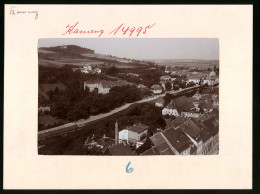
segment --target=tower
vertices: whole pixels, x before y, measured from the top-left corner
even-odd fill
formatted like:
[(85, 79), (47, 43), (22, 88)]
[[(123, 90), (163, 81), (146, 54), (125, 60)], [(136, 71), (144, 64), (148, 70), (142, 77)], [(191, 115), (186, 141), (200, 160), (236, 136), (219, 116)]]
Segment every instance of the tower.
[(119, 141), (118, 136), (118, 123), (116, 120), (115, 127), (115, 145), (117, 145)]

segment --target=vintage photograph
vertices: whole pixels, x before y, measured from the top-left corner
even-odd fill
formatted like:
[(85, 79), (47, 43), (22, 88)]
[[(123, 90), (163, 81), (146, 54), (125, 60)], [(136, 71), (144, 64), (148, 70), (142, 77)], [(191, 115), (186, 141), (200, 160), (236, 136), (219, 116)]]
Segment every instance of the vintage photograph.
[(38, 39), (38, 155), (89, 155), (122, 156), (171, 155), (219, 155), (219, 41), (215, 38), (119, 38), (108, 39), (104, 38), (47, 38), (49, 39)]

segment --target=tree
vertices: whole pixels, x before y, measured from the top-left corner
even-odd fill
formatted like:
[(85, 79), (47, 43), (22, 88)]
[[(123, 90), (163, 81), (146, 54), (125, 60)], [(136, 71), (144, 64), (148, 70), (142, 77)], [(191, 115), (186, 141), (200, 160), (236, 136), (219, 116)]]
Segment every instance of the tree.
[(173, 87), (174, 90), (179, 90), (180, 86), (177, 84), (176, 83)]
[(165, 89), (166, 91), (170, 91), (172, 88), (172, 86), (170, 82), (166, 82), (165, 85)]

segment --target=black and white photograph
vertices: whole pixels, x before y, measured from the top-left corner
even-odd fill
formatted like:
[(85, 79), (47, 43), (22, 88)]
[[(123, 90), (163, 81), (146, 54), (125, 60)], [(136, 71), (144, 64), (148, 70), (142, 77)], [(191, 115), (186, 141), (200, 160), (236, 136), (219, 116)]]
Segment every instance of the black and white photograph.
[(52, 38), (38, 40), (38, 65), (39, 71), (38, 94), (38, 155), (90, 155), (123, 156), (170, 155), (219, 155), (219, 44), (218, 39), (202, 38), (161, 38), (133, 39), (115, 39), (77, 38), (71, 39)]

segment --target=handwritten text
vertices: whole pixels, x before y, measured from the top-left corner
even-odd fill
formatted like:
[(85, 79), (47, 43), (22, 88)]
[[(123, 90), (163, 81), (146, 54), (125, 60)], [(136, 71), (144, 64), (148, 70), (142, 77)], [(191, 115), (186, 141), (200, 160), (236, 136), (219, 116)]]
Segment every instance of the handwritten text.
[[(156, 24), (154, 23), (153, 25), (141, 26), (135, 27), (125, 26), (122, 22), (122, 24), (118, 26), (108, 33), (108, 34), (112, 34), (114, 36), (119, 35), (117, 36), (123, 35), (130, 36), (128, 37), (134, 36), (138, 37), (141, 34), (145, 34)], [(61, 34), (64, 35), (83, 34), (97, 34), (99, 38), (100, 37), (105, 33), (105, 30), (103, 29), (88, 29), (79, 27), (79, 22), (74, 23), (76, 24), (69, 24), (65, 27), (65, 31)]]
[(131, 162), (129, 162), (126, 167), (126, 172), (129, 173), (133, 172), (134, 169), (132, 168), (129, 169), (129, 166)]
[(15, 15), (28, 14), (34, 14), (36, 20), (38, 17), (38, 11), (26, 10), (18, 10), (14, 7), (16, 6), (11, 6), (9, 14), (11, 15)]

